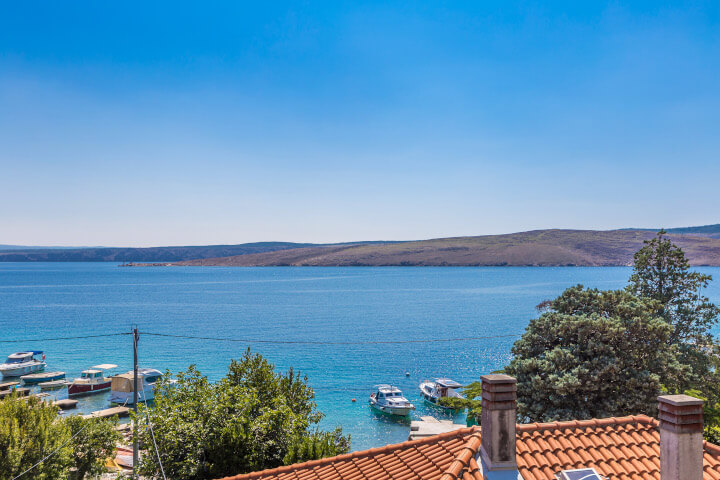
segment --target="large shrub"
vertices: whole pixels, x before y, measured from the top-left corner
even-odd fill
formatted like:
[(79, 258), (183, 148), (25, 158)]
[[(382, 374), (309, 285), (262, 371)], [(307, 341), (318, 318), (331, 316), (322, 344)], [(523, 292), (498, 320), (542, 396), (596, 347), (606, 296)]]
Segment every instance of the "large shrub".
[(306, 460), (345, 453), (349, 448), (349, 439), (338, 430), (327, 433), (318, 431), (316, 426), (322, 417), (314, 401), (314, 394), (306, 379), (291, 370), (284, 374), (276, 372), (274, 366), (261, 356), (251, 354), (249, 348), (240, 360), (232, 362), (225, 378), (213, 384), (193, 366), (177, 375), (177, 385), (165, 383), (156, 390), (154, 408), (141, 407), (138, 417), (142, 447), (148, 451), (142, 458), (141, 471), (148, 476), (155, 476), (161, 471), (152, 436), (153, 431), (162, 465), (168, 478), (179, 480), (216, 478), (279, 466), (299, 459)]

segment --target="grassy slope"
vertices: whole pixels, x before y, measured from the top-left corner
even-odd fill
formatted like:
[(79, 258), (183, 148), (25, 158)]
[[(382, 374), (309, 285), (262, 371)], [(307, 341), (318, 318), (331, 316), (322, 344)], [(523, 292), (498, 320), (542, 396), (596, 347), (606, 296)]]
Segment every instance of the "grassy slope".
[[(642, 245), (643, 240), (653, 237), (654, 232), (634, 230), (596, 231), (578, 230), (541, 230), (503, 235), (449, 238), (375, 245), (355, 245), (302, 248), (263, 253), (179, 262), (178, 265), (261, 266), (293, 265), (298, 266), (389, 266), (393, 265), (426, 266), (532, 265), (541, 266), (569, 265), (596, 266), (629, 265), (632, 261), (632, 256)], [(692, 265), (705, 265), (720, 266), (720, 239), (694, 235), (673, 235), (672, 240), (684, 249)]]

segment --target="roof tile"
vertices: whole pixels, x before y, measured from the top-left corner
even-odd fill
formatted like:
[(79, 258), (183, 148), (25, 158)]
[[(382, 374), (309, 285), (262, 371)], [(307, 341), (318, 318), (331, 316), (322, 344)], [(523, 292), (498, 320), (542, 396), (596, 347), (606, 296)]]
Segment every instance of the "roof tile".
[[(554, 480), (557, 472), (564, 469), (593, 468), (611, 480), (660, 480), (659, 437), (657, 421), (647, 416), (630, 416), (620, 418), (577, 420), (542, 424), (538, 423), (517, 425), (517, 468), (525, 480)], [(421, 439), (283, 467), (226, 478), (227, 480), (483, 480), (481, 468), (477, 461), (481, 443), (481, 430), (476, 426)], [(720, 446), (705, 442), (704, 447), (704, 480), (720, 480)]]

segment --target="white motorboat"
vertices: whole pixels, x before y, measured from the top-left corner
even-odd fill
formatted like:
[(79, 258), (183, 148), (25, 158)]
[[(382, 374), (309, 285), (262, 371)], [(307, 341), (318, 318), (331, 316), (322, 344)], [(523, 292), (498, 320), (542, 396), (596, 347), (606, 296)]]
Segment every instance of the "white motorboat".
[(369, 402), (371, 407), (383, 413), (400, 416), (407, 416), (411, 411), (415, 409), (414, 405), (407, 400), (403, 395), (401, 390), (396, 387), (388, 385), (377, 385), (377, 390), (370, 395)]
[[(45, 357), (42, 351), (27, 351), (16, 353), (9, 355), (5, 363), (0, 364), (0, 372), (3, 378), (8, 377), (17, 377), (34, 373), (44, 370), (46, 365), (45, 361)], [(41, 360), (35, 357), (41, 355)]]
[(444, 378), (441, 378), (434, 381), (427, 380), (421, 383), (419, 387), (425, 401), (430, 404), (437, 407), (452, 410), (452, 408), (441, 405), (438, 403), (440, 398), (463, 398), (455, 389), (462, 388), (462, 385), (452, 380)]
[[(132, 371), (112, 377), (110, 400), (113, 403), (124, 405), (134, 405), (134, 372)], [(138, 402), (144, 402), (154, 399), (154, 394), (153, 389), (162, 376), (162, 372), (156, 369), (148, 368), (138, 368), (138, 387), (137, 392)]]

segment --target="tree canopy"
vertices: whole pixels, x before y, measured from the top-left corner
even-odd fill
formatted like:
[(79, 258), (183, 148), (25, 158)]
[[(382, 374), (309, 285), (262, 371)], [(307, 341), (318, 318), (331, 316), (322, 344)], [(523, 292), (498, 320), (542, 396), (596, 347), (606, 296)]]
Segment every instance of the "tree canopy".
[(73, 438), (71, 458), (76, 471), (75, 480), (83, 480), (86, 475), (97, 476), (106, 471), (105, 463), (106, 459), (113, 456), (116, 444), (121, 438), (120, 433), (116, 431), (117, 419), (84, 418), (78, 415), (74, 415), (65, 419)]
[(720, 347), (712, 334), (712, 327), (718, 323), (720, 310), (701, 293), (711, 280), (711, 276), (692, 271), (682, 250), (671, 242), (663, 230), (635, 253), (633, 272), (625, 290), (601, 291), (580, 286), (569, 288), (556, 299), (539, 304), (541, 315), (530, 323), (521, 339), (516, 342), (512, 350), (514, 357), (505, 371), (518, 379), (518, 411), (521, 420), (546, 421), (627, 415), (641, 413), (656, 414), (656, 396), (662, 392), (679, 393), (683, 392), (705, 399), (705, 437), (713, 441), (720, 441)]
[[(150, 452), (143, 457), (140, 469), (145, 475), (154, 476), (160, 471), (157, 455), (154, 451), (153, 433), (166, 475), (177, 480), (215, 478), (275, 467), (298, 460), (306, 460), (345, 453), (349, 450), (349, 437), (344, 437), (339, 429), (332, 432), (318, 431), (317, 424), (322, 417), (314, 401), (314, 393), (305, 378), (291, 370), (284, 374), (276, 372), (274, 366), (258, 354), (252, 354), (248, 348), (240, 360), (232, 361), (227, 374), (220, 382), (212, 383), (193, 366), (177, 375), (177, 384), (163, 382), (155, 392), (154, 408), (140, 407), (139, 416), (141, 445)], [(151, 422), (153, 431), (148, 428)]]
[(674, 329), (660, 316), (661, 306), (656, 300), (637, 297), (626, 291), (600, 291), (579, 285), (568, 289), (552, 302), (539, 318), (532, 320), (522, 338), (515, 343), (512, 350), (514, 357), (505, 371), (518, 379), (518, 413), (521, 419), (533, 421), (548, 421), (616, 416), (631, 413), (653, 413), (656, 406), (656, 398), (664, 378), (675, 378), (683, 373), (677, 361), (675, 349), (668, 343)]
[(661, 307), (661, 315), (674, 329), (668, 342), (677, 348), (679, 361), (685, 368), (685, 373), (682, 377), (664, 379), (664, 388), (672, 393), (687, 393), (705, 399), (705, 435), (707, 439), (716, 442), (720, 441), (720, 347), (711, 330), (720, 321), (720, 309), (702, 293), (712, 279), (710, 275), (692, 271), (683, 251), (668, 238), (662, 229), (653, 239), (646, 241), (644, 246), (635, 254), (633, 272), (626, 291), (658, 301)]
[(682, 363), (688, 366), (689, 370), (679, 384), (666, 384), (667, 388), (676, 391), (681, 391), (703, 382), (714, 369), (713, 361), (708, 355), (716, 343), (710, 330), (720, 319), (720, 309), (701, 293), (712, 279), (712, 276), (692, 271), (683, 251), (666, 237), (666, 233), (661, 230), (656, 237), (650, 240), (635, 254), (633, 272), (626, 290), (638, 296), (654, 299), (660, 303), (660, 314), (674, 329), (667, 342), (679, 348)]
[(56, 452), (32, 470), (28, 477), (39, 480), (53, 480), (65, 478), (72, 463), (71, 457), (72, 447), (68, 445), (63, 446), (70, 438), (70, 429), (65, 422), (57, 421), (57, 408), (35, 398), (21, 398), (16, 393), (9, 397), (0, 401), (0, 480), (10, 480), (24, 472), (52, 452)]
[(15, 394), (0, 401), (0, 480), (10, 480), (37, 464), (24, 478), (44, 480), (66, 479), (70, 474), (71, 467), (75, 469), (74, 479), (81, 480), (88, 474), (97, 475), (105, 471), (105, 459), (110, 457), (120, 436), (115, 430), (116, 420), (94, 419), (86, 419), (76, 415), (65, 418), (58, 418), (58, 408), (35, 397), (24, 398)]

